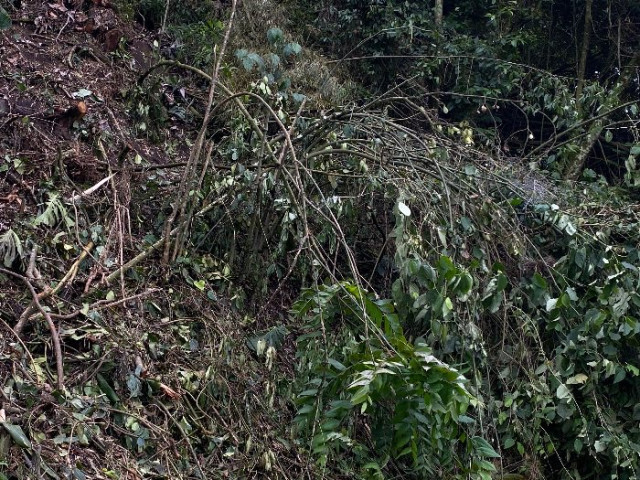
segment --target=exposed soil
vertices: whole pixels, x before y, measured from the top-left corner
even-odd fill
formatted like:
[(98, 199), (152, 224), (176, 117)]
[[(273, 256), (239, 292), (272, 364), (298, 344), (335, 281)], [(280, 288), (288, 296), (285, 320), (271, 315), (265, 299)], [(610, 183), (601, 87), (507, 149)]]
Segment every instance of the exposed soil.
[[(40, 184), (53, 181), (60, 190), (91, 185), (107, 175), (110, 169), (138, 154), (147, 165), (166, 163), (169, 159), (164, 148), (142, 139), (132, 140), (137, 129), (129, 113), (132, 109), (131, 92), (140, 74), (157, 60), (153, 35), (137, 24), (122, 20), (107, 3), (86, 1), (61, 2), (27, 2), (13, 16), (18, 19), (11, 29), (0, 33), (0, 200), (0, 233), (10, 228), (18, 216), (37, 214), (38, 203), (43, 201)], [(172, 133), (179, 139), (183, 129), (172, 129)], [(76, 185), (62, 182), (67, 175)]]
[[(243, 331), (221, 298), (216, 303), (179, 283), (171, 289), (156, 288), (172, 274), (150, 260), (151, 269), (128, 285), (102, 286), (112, 257), (122, 262), (136, 255), (170, 199), (169, 186), (182, 174), (179, 168), (158, 168), (178, 164), (188, 157), (189, 140), (198, 126), (174, 115), (164, 118), (162, 143), (155, 143), (139, 113), (138, 95), (143, 95), (149, 84), (137, 85), (141, 75), (160, 59), (161, 42), (156, 34), (119, 15), (106, 0), (23, 2), (18, 10), (10, 10), (14, 26), (0, 33), (0, 240), (14, 234), (21, 244), (0, 243), (0, 424), (0, 478), (72, 478), (76, 479), (199, 478), (275, 478), (285, 471), (295, 479), (306, 467), (288, 442), (277, 436), (291, 418), (290, 405), (270, 405), (265, 391), (273, 390), (273, 374), (247, 352)], [(56, 376), (55, 337), (61, 340), (65, 379)], [(79, 205), (72, 198), (110, 176), (110, 180)], [(69, 218), (50, 209), (54, 198), (62, 198)], [(290, 337), (281, 351), (292, 360), (294, 351)], [(26, 285), (30, 283), (44, 307), (40, 311)], [(174, 87), (160, 85), (170, 105)], [(43, 319), (47, 310), (54, 321), (55, 333)], [(31, 307), (31, 319), (19, 328), (20, 319)], [(275, 453), (273, 465), (265, 469), (266, 458)], [(138, 201), (142, 190), (152, 203)], [(89, 304), (96, 306), (92, 314), (82, 309)], [(106, 218), (96, 218), (98, 211), (107, 212)], [(101, 249), (90, 250), (95, 240)]]

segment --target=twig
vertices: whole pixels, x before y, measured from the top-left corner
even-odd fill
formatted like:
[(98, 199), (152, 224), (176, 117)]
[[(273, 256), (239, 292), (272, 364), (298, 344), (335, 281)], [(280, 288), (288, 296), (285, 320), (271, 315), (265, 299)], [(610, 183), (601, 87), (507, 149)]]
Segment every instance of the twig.
[(75, 195), (67, 199), (67, 202), (70, 203), (77, 202), (86, 197), (90, 195), (96, 191), (112, 179), (115, 175), (115, 172), (107, 177), (101, 180), (91, 187), (78, 194)]
[[(116, 300), (117, 301), (100, 300), (86, 307), (89, 310), (102, 310), (114, 307), (132, 300), (138, 299), (156, 292), (160, 291), (160, 289), (151, 289), (141, 293)], [(49, 314), (54, 318), (68, 320), (79, 316), (82, 312), (81, 310), (77, 310), (68, 314)]]
[(34, 365), (34, 372), (38, 372), (35, 368), (35, 362), (31, 354), (27, 348), (27, 347), (20, 337), (10, 325), (1, 318), (0, 319), (0, 323), (1, 323), (13, 334), (16, 339), (20, 344), (24, 350), (25, 354), (29, 359), (32, 365)]
[(297, 264), (300, 254), (304, 248), (304, 246), (307, 240), (307, 236), (300, 241), (300, 242), (292, 262), (288, 271), (277, 287), (270, 296), (268, 300), (263, 305), (258, 313), (258, 317), (262, 315), (281, 290), (293, 272)]
[(38, 246), (34, 245), (31, 252), (28, 266), (26, 270), (26, 277), (30, 279), (36, 280), (40, 280), (42, 278), (35, 264), (36, 262)]
[[(189, 449), (193, 457), (193, 461), (194, 461), (196, 465), (201, 478), (206, 478), (202, 469), (200, 462), (191, 442), (187, 434), (184, 430), (181, 425), (161, 402), (156, 402), (155, 405), (161, 409), (173, 422), (180, 432), (186, 442)], [(235, 0), (234, 3), (235, 6)]]
[[(24, 282), (31, 294), (33, 299), (33, 302), (45, 319), (49, 327), (52, 338), (56, 363), (57, 377), (57, 389), (61, 391), (64, 390), (64, 375), (61, 344), (60, 338), (52, 318), (42, 305), (39, 297), (30, 281), (24, 276), (7, 269), (0, 268), (0, 272), (1, 272), (19, 279)], [(19, 331), (15, 327), (14, 333), (19, 336)]]
[[(54, 289), (46, 288), (41, 294), (37, 295), (33, 302), (23, 311), (14, 329), (18, 335), (20, 335), (27, 321), (33, 314), (36, 309), (38, 302), (54, 295), (60, 291), (66, 284), (74, 278), (78, 270), (79, 264), (82, 262), (94, 245), (93, 241), (90, 241), (83, 249), (83, 251), (62, 279), (58, 283)], [(23, 278), (27, 281), (29, 280), (24, 277), (18, 276)], [(19, 274), (14, 274), (15, 276)]]
[[(157, 250), (165, 244), (165, 237), (163, 236), (146, 250), (142, 252), (110, 274), (107, 277), (104, 281), (107, 285), (110, 283), (121, 275), (125, 271), (133, 267), (146, 258), (152, 253)], [(168, 234), (172, 235), (176, 233), (178, 229), (174, 229)]]
[(178, 198), (170, 215), (165, 223), (163, 235), (165, 240), (164, 250), (162, 260), (166, 266), (170, 261), (174, 261), (180, 248), (179, 242), (182, 236), (182, 232), (185, 227), (185, 222), (181, 222), (178, 226), (178, 234), (176, 238), (173, 250), (173, 254), (170, 259), (171, 246), (169, 233), (173, 228), (174, 222), (184, 214), (189, 195), (187, 193), (195, 182), (196, 169), (195, 169), (196, 163), (200, 160), (206, 134), (212, 111), (216, 88), (224, 56), (231, 32), (236, 11), (237, 0), (233, 0), (232, 3), (229, 21), (223, 40), (220, 53), (214, 65), (209, 88), (209, 93), (203, 121), (198, 136), (190, 153), (187, 166), (185, 168), (185, 172), (177, 192)]

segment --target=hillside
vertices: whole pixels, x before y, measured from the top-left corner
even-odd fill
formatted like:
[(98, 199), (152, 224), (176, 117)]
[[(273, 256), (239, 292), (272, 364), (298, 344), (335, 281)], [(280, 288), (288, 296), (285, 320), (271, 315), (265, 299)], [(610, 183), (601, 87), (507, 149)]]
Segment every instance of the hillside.
[[(559, 6), (553, 19), (538, 7), (531, 16), (484, 2), (439, 12), (411, 2), (260, 2), (59, 1), (53, 2), (2, 2), (0, 14), (0, 419), (0, 479), (274, 478), (633, 479), (640, 469), (639, 251), (638, 94), (634, 28), (640, 12), (620, 1), (617, 46), (600, 36), (544, 37), (540, 29), (569, 13)], [(584, 1), (584, 29), (598, 31), (607, 22)], [(557, 49), (574, 40), (577, 72)], [(617, 51), (617, 81), (589, 75), (589, 70), (612, 71)], [(482, 7), (489, 30), (470, 31)], [(524, 37), (544, 43), (545, 59), (527, 46)]]
[[(157, 34), (117, 13), (109, 3), (82, 4), (26, 2), (12, 14), (14, 25), (1, 33), (0, 96), (0, 172), (0, 250), (3, 261), (0, 297), (3, 417), (16, 426), (2, 434), (2, 478), (239, 478), (237, 472), (264, 472), (269, 452), (279, 453), (271, 468), (292, 475), (309, 467), (296, 455), (280, 425), (290, 422), (291, 412), (287, 405), (269, 405), (268, 388), (286, 376), (279, 367), (277, 375), (251, 356), (245, 344), (246, 333), (257, 329), (255, 322), (243, 323), (243, 315), (231, 311), (229, 295), (223, 294), (215, 301), (197, 289), (185, 267), (167, 268), (153, 255), (136, 274), (104, 281), (119, 266), (149, 248), (151, 231), (159, 231), (162, 213), (179, 179), (199, 126), (178, 114), (167, 120), (163, 142), (154, 141), (143, 126), (145, 85), (137, 85), (141, 75), (160, 59)], [(165, 101), (187, 107), (200, 101), (197, 84), (185, 90), (164, 84)], [(82, 196), (82, 192), (106, 179), (93, 194)], [(203, 439), (195, 451), (191, 437)], [(65, 373), (57, 378), (57, 361)], [(28, 283), (39, 298), (32, 297)]]

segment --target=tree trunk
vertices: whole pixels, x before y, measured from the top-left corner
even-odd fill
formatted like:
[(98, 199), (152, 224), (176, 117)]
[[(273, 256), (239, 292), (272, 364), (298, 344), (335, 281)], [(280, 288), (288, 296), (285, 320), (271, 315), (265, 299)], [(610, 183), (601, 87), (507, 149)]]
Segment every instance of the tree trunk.
[(606, 119), (599, 119), (601, 120), (594, 121), (589, 128), (587, 134), (582, 141), (576, 153), (572, 155), (566, 167), (563, 177), (566, 180), (577, 181), (581, 175), (587, 158), (593, 147), (599, 138), (606, 124)]
[(442, 26), (443, 18), (443, 0), (435, 0), (434, 14), (435, 18), (435, 26), (437, 31), (440, 31)]
[(577, 106), (580, 110), (580, 102), (584, 85), (585, 74), (587, 58), (590, 44), (590, 34), (592, 27), (592, 10), (593, 0), (586, 0), (585, 7), (584, 27), (582, 44), (581, 47), (577, 75), (578, 81), (576, 91)]
[(578, 147), (577, 152), (570, 157), (564, 170), (563, 177), (566, 180), (578, 180), (582, 173), (586, 161), (590, 152), (604, 130), (608, 123), (610, 115), (624, 105), (622, 98), (626, 87), (633, 81), (637, 66), (640, 64), (640, 52), (636, 52), (633, 56), (616, 83), (608, 92), (608, 96), (601, 105), (601, 110), (606, 113), (592, 122), (588, 129), (587, 133), (582, 139), (576, 140)]

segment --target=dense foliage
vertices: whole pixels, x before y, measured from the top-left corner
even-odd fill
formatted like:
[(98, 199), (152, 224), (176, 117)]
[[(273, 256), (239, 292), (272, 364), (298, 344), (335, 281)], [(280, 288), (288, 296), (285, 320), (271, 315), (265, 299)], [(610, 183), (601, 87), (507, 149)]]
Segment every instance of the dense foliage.
[[(133, 34), (114, 43), (111, 64), (131, 84), (115, 86), (119, 122), (102, 97), (87, 88), (72, 93), (74, 99), (105, 107), (102, 117), (54, 113), (50, 131), (68, 123), (58, 141), (69, 140), (75, 145), (64, 150), (59, 146), (46, 168), (37, 169), (24, 160), (21, 135), (41, 135), (45, 146), (48, 132), (29, 111), (4, 122), (12, 135), (0, 136), (0, 143), (12, 151), (0, 163), (2, 178), (33, 175), (41, 190), (27, 210), (21, 202), (11, 222), (0, 216), (0, 291), (2, 326), (13, 338), (3, 394), (23, 417), (41, 394), (41, 408), (57, 412), (54, 421), (35, 414), (27, 419), (0, 413), (0, 479), (23, 459), (16, 451), (41, 462), (40, 452), (60, 446), (120, 453), (141, 475), (180, 478), (633, 479), (640, 475), (640, 155), (638, 63), (640, 10), (633, 0), (223, 2), (118, 1), (117, 12), (153, 37), (148, 55), (131, 75), (136, 61)], [(38, 98), (44, 104), (54, 93), (18, 74), (4, 71), (12, 90), (44, 93)], [(70, 68), (88, 58), (107, 66), (98, 54), (76, 49), (63, 55)], [(59, 467), (67, 478), (86, 478), (89, 461)], [(82, 147), (96, 167), (69, 166)], [(100, 471), (107, 478), (126, 478), (112, 463)], [(24, 186), (18, 180), (3, 201), (11, 204)], [(0, 28), (11, 28), (10, 13), (0, 9)], [(79, 21), (66, 6), (44, 6)], [(88, 15), (106, 5), (79, 5)], [(101, 189), (110, 191), (98, 201), (90, 196)]]

